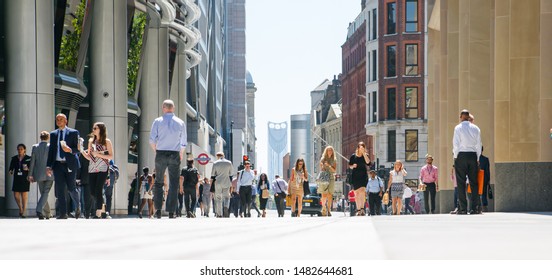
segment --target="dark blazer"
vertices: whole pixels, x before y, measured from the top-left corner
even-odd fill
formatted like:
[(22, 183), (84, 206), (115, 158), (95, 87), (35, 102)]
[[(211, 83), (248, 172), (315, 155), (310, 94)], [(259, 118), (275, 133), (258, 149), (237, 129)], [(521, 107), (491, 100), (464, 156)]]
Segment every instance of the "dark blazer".
[[(78, 158), (78, 143), (79, 133), (77, 130), (67, 127), (66, 126), (65, 138), (66, 144), (72, 149), (72, 153), (67, 153), (61, 149), (60, 156), (62, 152), (65, 157), (66, 162), (68, 168), (76, 172), (79, 167), (80, 169), (80, 162)], [(56, 160), (58, 140), (59, 132), (60, 134), (59, 128), (50, 133), (50, 143), (47, 163), (47, 167), (52, 168)]]

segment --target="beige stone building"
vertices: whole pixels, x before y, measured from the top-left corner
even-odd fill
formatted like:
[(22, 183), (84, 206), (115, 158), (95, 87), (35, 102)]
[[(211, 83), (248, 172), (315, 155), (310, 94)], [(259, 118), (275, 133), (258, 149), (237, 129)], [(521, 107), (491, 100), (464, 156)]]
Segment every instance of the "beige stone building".
[(452, 210), (453, 198), (453, 185), (450, 179), (450, 172), (453, 164), (452, 151), (453, 128), (459, 121), (459, 112), (465, 107), (475, 115), (475, 122), (481, 129), (485, 155), (489, 157), (491, 164), (491, 182), (494, 186), (494, 211), (552, 211), (552, 140), (550, 136), (552, 125), (552, 0), (428, 0), (429, 29), (428, 50), (428, 96), (429, 152), (435, 156), (435, 164), (440, 167), (440, 213)]

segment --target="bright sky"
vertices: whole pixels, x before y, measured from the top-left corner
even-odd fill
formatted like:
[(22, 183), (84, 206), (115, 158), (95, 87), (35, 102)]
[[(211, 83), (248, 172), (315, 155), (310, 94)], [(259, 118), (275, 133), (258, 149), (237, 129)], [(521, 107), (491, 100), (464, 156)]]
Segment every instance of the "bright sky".
[(247, 69), (250, 71), (257, 89), (255, 105), (257, 146), (257, 157), (256, 169), (266, 172), (267, 168), (268, 122), (289, 122), (291, 114), (308, 114), (310, 109), (310, 92), (326, 79), (332, 80), (334, 75), (341, 73), (341, 46), (345, 41), (349, 22), (353, 22), (361, 10), (361, 0), (246, 0), (246, 51)]

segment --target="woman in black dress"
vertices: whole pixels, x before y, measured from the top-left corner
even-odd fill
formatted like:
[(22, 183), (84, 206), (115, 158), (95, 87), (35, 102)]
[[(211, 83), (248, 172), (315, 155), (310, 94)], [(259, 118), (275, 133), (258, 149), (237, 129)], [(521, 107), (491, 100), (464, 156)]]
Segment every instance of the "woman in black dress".
[(365, 214), (364, 205), (365, 207), (366, 193), (366, 186), (368, 179), (368, 167), (371, 162), (366, 151), (366, 147), (364, 142), (358, 142), (357, 148), (355, 152), (350, 158), (349, 162), (349, 166), (352, 170), (352, 184), (354, 189), (355, 195), (355, 201), (357, 208), (357, 216), (364, 216)]
[(27, 205), (28, 198), (28, 194), (30, 187), (30, 183), (27, 178), (28, 178), (29, 169), (31, 158), (30, 156), (26, 155), (26, 146), (23, 144), (18, 144), (17, 148), (18, 152), (18, 155), (12, 157), (9, 168), (10, 175), (14, 175), (12, 190), (14, 193), (15, 199), (19, 209), (19, 216), (24, 219)]

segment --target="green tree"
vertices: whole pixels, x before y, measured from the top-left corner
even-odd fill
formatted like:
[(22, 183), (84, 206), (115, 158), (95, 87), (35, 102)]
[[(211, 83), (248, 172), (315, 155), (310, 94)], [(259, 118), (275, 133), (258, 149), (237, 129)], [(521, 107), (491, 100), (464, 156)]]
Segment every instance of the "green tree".
[(128, 92), (128, 96), (134, 96), (135, 94), (138, 73), (140, 61), (143, 42), (143, 36), (146, 24), (146, 14), (141, 12), (136, 11), (133, 20), (133, 25), (130, 40), (128, 56), (127, 60), (128, 60), (127, 72), (128, 72), (128, 86), (127, 90)]
[(83, 0), (78, 6), (75, 14), (75, 18), (71, 22), (72, 26), (74, 30), (73, 32), (68, 31), (66, 35), (62, 37), (61, 47), (60, 51), (59, 68), (74, 72), (76, 69), (78, 58), (78, 53), (80, 45), (80, 40), (82, 32), (83, 21), (84, 17), (86, 1)]

